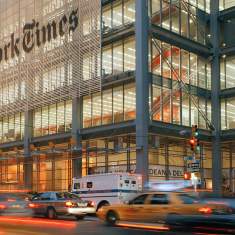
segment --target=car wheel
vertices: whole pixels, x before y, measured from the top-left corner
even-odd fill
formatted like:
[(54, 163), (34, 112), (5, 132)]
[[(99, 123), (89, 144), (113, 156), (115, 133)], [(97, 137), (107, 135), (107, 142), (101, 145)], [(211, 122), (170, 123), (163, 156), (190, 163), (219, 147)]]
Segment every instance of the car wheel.
[(79, 215), (75, 216), (77, 220), (81, 220), (84, 219), (85, 215)]
[(98, 213), (98, 209), (99, 211), (102, 207), (107, 206), (111, 205), (107, 202), (102, 202), (98, 205), (97, 210)]
[(52, 208), (48, 208), (47, 211), (47, 217), (50, 219), (55, 219), (57, 217), (55, 209), (51, 207)]
[(118, 219), (118, 215), (113, 211), (109, 211), (106, 216), (106, 221), (108, 225), (113, 226), (117, 223)]

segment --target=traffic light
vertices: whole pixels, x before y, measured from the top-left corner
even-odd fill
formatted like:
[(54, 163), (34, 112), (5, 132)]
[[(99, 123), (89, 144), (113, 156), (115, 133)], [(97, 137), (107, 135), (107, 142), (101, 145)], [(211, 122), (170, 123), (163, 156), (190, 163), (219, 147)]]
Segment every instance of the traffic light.
[(192, 132), (191, 137), (189, 141), (190, 145), (192, 151), (197, 152), (200, 150), (200, 145), (198, 137), (199, 135), (197, 125), (193, 125), (192, 128)]
[(191, 173), (189, 172), (185, 172), (184, 175), (184, 180), (191, 180)]

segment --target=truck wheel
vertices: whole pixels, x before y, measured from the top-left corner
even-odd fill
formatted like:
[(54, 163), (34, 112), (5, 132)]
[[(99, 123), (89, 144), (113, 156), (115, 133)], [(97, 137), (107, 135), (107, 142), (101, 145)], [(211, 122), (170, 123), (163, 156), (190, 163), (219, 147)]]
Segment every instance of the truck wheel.
[(117, 223), (118, 219), (118, 215), (113, 211), (109, 211), (106, 216), (106, 219), (107, 225), (112, 226), (113, 226)]
[(55, 219), (57, 217), (55, 209), (53, 207), (49, 207), (47, 210), (47, 217), (50, 219)]
[(85, 216), (83, 215), (79, 215), (75, 216), (77, 220), (83, 220)]

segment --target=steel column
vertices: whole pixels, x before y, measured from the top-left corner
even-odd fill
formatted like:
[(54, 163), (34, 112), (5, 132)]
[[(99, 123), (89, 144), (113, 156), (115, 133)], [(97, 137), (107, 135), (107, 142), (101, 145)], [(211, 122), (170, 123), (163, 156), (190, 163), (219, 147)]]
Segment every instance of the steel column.
[(218, 17), (219, 15), (219, 0), (213, 0), (210, 7), (211, 11), (210, 21), (211, 39), (213, 57), (211, 65), (211, 85), (212, 101), (211, 99), (212, 107), (212, 122), (215, 128), (213, 135), (212, 144), (212, 175), (213, 193), (217, 196), (222, 196), (222, 173), (221, 150), (221, 142), (220, 138), (221, 122), (220, 100), (219, 96), (220, 94), (220, 69), (219, 46), (219, 38), (220, 38)]
[[(78, 149), (72, 152), (71, 151), (72, 161), (72, 176), (75, 177), (81, 177), (82, 175), (82, 154), (81, 150), (82, 146), (81, 137), (80, 131), (82, 127), (82, 114), (81, 116), (82, 110), (82, 99), (80, 98), (74, 98), (72, 101), (72, 137), (74, 146), (71, 146), (76, 148)], [(78, 151), (79, 147), (81, 149)]]
[(32, 166), (32, 162), (30, 150), (30, 141), (32, 137), (33, 127), (33, 118), (32, 111), (26, 111), (25, 114), (24, 133), (24, 157), (25, 155), (24, 162), (24, 184), (26, 189), (31, 190), (32, 188), (32, 170), (33, 170)]
[(135, 27), (136, 33), (136, 92), (136, 172), (142, 174), (144, 185), (148, 180), (148, 136), (149, 114), (149, 82), (148, 75), (149, 77), (148, 68), (148, 30), (149, 26), (148, 15), (148, 0), (136, 0), (136, 23)]

